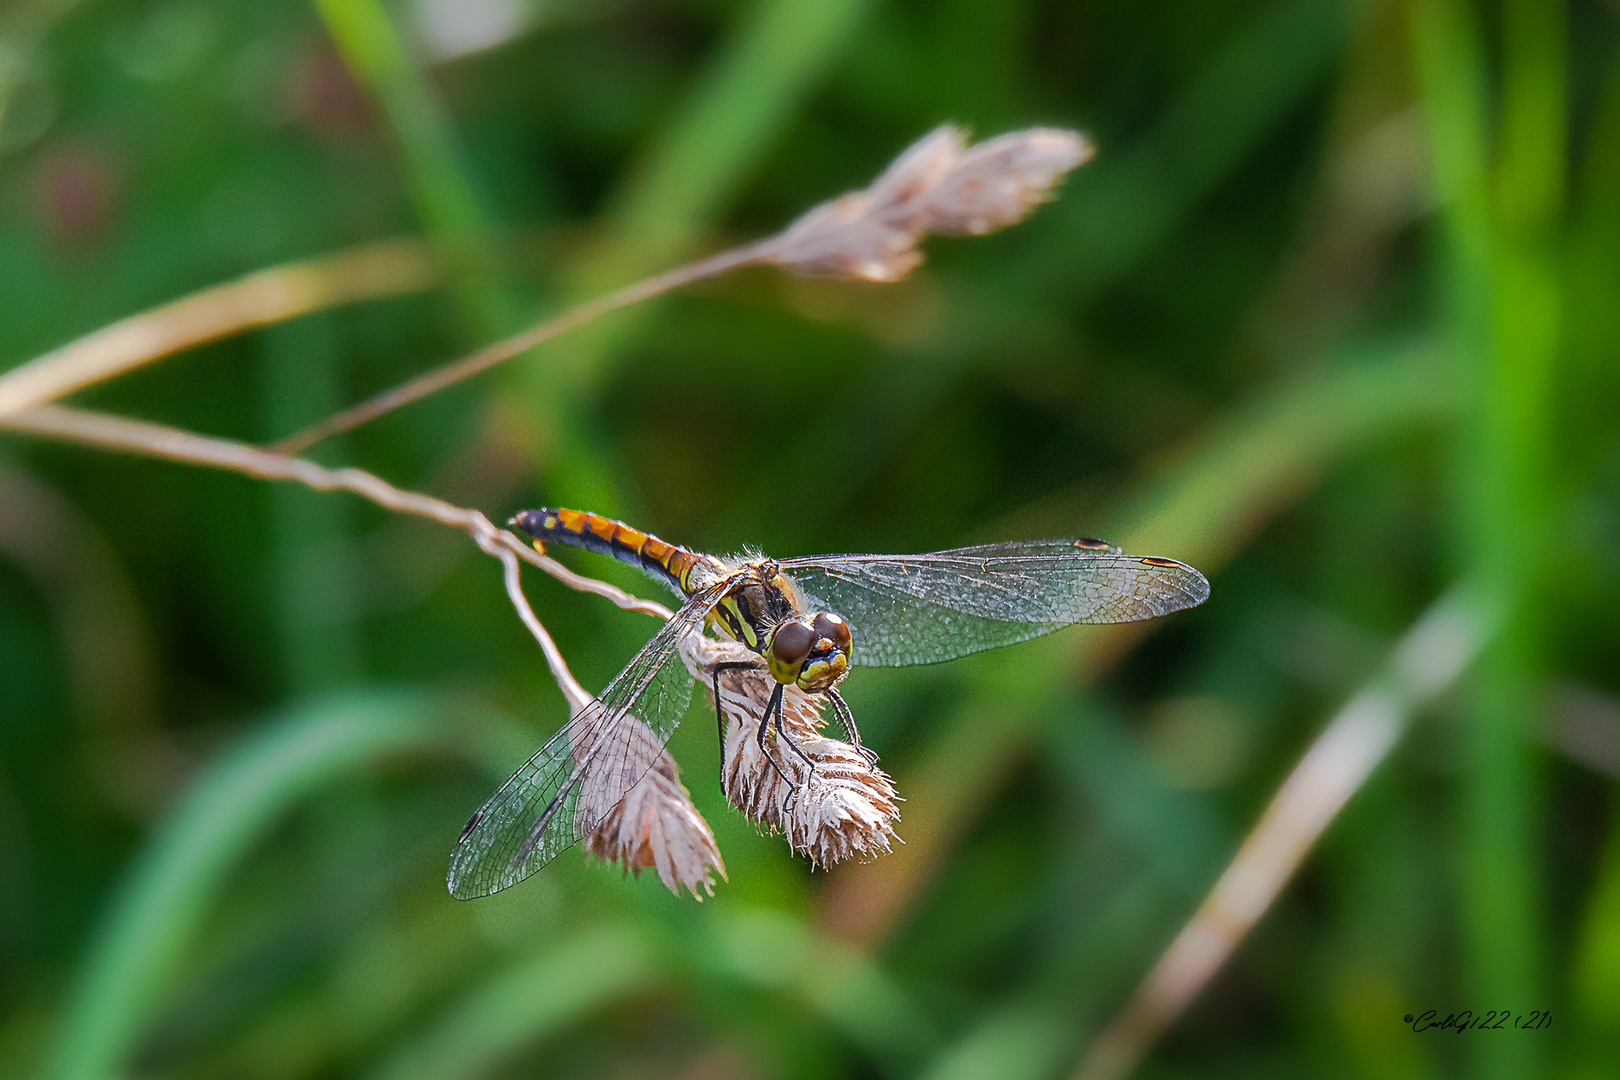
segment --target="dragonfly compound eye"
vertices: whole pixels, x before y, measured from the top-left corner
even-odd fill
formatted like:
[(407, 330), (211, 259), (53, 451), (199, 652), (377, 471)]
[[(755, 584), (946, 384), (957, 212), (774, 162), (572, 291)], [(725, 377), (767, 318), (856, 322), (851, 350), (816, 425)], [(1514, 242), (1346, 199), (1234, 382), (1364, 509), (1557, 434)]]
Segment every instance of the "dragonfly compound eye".
[(830, 640), (837, 651), (848, 653), (852, 644), (850, 630), (848, 624), (841, 616), (831, 612), (818, 613), (814, 620), (813, 629), (817, 637)]
[(806, 660), (813, 646), (815, 635), (811, 628), (797, 621), (791, 621), (781, 624), (772, 635), (770, 649), (773, 667), (777, 664), (794, 671)]
[(809, 627), (814, 639), (813, 645), (797, 674), (796, 684), (802, 690), (809, 692), (821, 692), (834, 685), (847, 671), (850, 659), (851, 633), (847, 622), (834, 613), (824, 612), (816, 615)]

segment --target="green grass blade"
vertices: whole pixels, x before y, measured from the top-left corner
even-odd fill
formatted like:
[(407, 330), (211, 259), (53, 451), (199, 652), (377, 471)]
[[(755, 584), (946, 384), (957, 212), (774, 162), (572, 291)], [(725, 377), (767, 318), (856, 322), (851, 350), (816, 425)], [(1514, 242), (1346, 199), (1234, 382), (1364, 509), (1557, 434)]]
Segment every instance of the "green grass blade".
[(447, 111), (406, 46), (380, 0), (315, 0), (315, 5), (352, 73), (377, 101), (401, 151), (408, 187), (419, 217), (454, 270), (459, 283), (456, 292), (469, 326), (481, 337), (492, 338), (510, 329), (506, 300), (501, 291), (499, 261), (491, 241), (492, 229), (455, 137)]
[(858, 951), (819, 936), (797, 917), (774, 911), (753, 910), (715, 919), (708, 932), (680, 934), (658, 949), (645, 934), (624, 926), (588, 931), (559, 944), (550, 943), (486, 976), (377, 1072), (377, 1080), (456, 1080), (486, 1075), (508, 1059), (619, 1000), (668, 984), (679, 967), (709, 985), (741, 985), (749, 991), (782, 994), (797, 1007), (806, 1007), (896, 1075), (914, 1071), (938, 1039), (924, 1015), (897, 984)]
[(286, 809), (313, 789), (343, 773), (398, 751), (432, 745), (442, 739), (443, 726), (433, 722), (434, 711), (424, 698), (401, 695), (374, 696), (311, 705), (255, 733), (207, 770), (154, 834), (127, 874), (86, 957), (63, 1015), (46, 1075), (55, 1080), (99, 1080), (118, 1075), (208, 908), (233, 870)]
[(1073, 1019), (1048, 1008), (1025, 1004), (1001, 1011), (971, 1031), (936, 1060), (924, 1075), (929, 1080), (975, 1080), (993, 1076), (999, 1080), (1032, 1080), (1057, 1075), (1063, 1060), (1070, 1052), (1075, 1036)]
[(1314, 486), (1322, 471), (1360, 449), (1400, 431), (1448, 416), (1455, 402), (1455, 383), (1432, 344), (1417, 342), (1345, 350), (1344, 359), (1328, 369), (1278, 386), (1232, 414), (1119, 514), (1110, 538), (1142, 553), (1167, 553), (1210, 570), (1229, 560), (1280, 505), (1297, 499)]
[(1570, 1075), (1598, 1077), (1607, 1074), (1620, 1057), (1620, 829), (1612, 830), (1584, 909), (1575, 943), (1572, 976), (1572, 995), (1577, 1030), (1573, 1058), (1579, 1065)]
[[(1463, 5), (1433, 0), (1419, 5), (1414, 27), (1448, 245), (1451, 336), (1469, 388), (1457, 431), (1455, 545), (1465, 568), (1512, 613), (1473, 682), (1466, 738), (1467, 765), (1459, 794), (1463, 821), (1462, 934), (1468, 983), (1475, 998), (1524, 1012), (1544, 1006), (1547, 935), (1540, 912), (1538, 851), (1539, 803), (1536, 757), (1525, 722), (1534, 714), (1537, 590), (1522, 553), (1545, 546), (1549, 401), (1560, 344), (1560, 287), (1551, 244), (1562, 201), (1566, 119), (1563, 5), (1513, 0), (1503, 5), (1499, 156), (1493, 172), (1485, 157), (1487, 96), (1482, 34)], [(1480, 1076), (1535, 1077), (1545, 1065), (1541, 1043), (1520, 1039), (1476, 1052)]]
[(1171, 235), (1193, 207), (1232, 171), (1326, 77), (1343, 42), (1347, 17), (1344, 3), (1314, 0), (1280, 0), (1262, 11), (1219, 47), (1179, 93), (1158, 126), (1137, 144), (1116, 149), (1103, 145), (1096, 162), (1077, 173), (1057, 206), (1049, 210), (1032, 258), (1008, 270), (1019, 292), (1035, 287), (1044, 296), (1061, 287), (1066, 297), (1077, 291), (1088, 298), (1129, 270)]
[(380, 1080), (451, 1080), (481, 1076), (510, 1055), (575, 1022), (607, 1003), (656, 983), (662, 966), (640, 934), (623, 925), (583, 933), (561, 944), (551, 944), (500, 969), (465, 996), (452, 1011), (398, 1051), (376, 1074)]
[(673, 122), (662, 130), (642, 163), (616, 197), (609, 217), (614, 235), (609, 253), (582, 276), (626, 279), (657, 270), (683, 256), (721, 213), (747, 175), (838, 55), (870, 6), (869, 0), (766, 0), (755, 7), (733, 39), (702, 78)]
[(892, 1075), (912, 1075), (939, 1042), (940, 1033), (903, 986), (860, 950), (821, 935), (796, 916), (762, 908), (740, 912), (716, 924), (714, 937), (694, 943), (691, 963), (755, 989), (775, 990), (806, 1007)]

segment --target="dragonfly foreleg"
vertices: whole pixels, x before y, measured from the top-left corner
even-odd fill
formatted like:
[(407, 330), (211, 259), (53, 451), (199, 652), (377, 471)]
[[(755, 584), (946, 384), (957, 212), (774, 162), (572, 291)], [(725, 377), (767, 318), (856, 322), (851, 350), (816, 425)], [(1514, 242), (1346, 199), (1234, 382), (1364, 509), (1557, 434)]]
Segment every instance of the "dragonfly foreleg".
[(835, 688), (829, 687), (825, 692), (833, 703), (835, 713), (854, 747), (865, 757), (869, 765), (875, 766), (878, 760), (877, 753), (864, 746), (855, 722), (852, 709)]
[[(778, 744), (785, 744), (797, 754), (807, 765), (807, 773), (803, 784), (808, 785), (815, 775), (815, 763), (793, 739), (785, 731), (783, 720), (783, 706), (782, 702), (784, 687), (779, 685), (775, 697), (776, 705), (774, 721)], [(791, 808), (796, 797), (798, 787), (790, 787), (787, 795), (784, 800), (783, 809), (785, 813)]]
[[(791, 788), (792, 783), (783, 771), (765, 745), (765, 736), (772, 717), (773, 710), (779, 713), (782, 705), (784, 687), (779, 682), (775, 687), (760, 720), (757, 732), (757, 743), (762, 756), (777, 774), (784, 784)], [(777, 727), (780, 731), (780, 721)]]
[(778, 747), (785, 745), (801, 758), (807, 766), (806, 785), (814, 777), (815, 764), (795, 741), (785, 731), (783, 719), (784, 684), (777, 684), (761, 717), (757, 733), (757, 742), (762, 755), (778, 776), (787, 790), (783, 803), (783, 813), (787, 812), (793, 805), (799, 785), (789, 778), (765, 744), (766, 729), (774, 723)]
[(726, 745), (726, 729), (725, 716), (722, 708), (719, 681), (719, 672), (734, 670), (760, 670), (763, 666), (755, 662), (728, 661), (715, 663), (711, 669), (714, 698), (717, 715), (717, 724), (720, 759), (720, 781), (723, 793), (725, 789)]

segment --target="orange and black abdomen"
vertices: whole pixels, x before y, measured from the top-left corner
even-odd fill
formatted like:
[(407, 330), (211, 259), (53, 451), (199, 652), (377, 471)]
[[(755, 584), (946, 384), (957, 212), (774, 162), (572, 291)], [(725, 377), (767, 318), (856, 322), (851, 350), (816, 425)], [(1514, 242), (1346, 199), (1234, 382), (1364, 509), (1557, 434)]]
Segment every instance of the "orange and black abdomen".
[(594, 513), (563, 509), (543, 508), (523, 511), (513, 517), (510, 524), (540, 543), (559, 543), (611, 555), (621, 561), (635, 565), (683, 594), (690, 591), (688, 584), (692, 568), (702, 557), (624, 524)]

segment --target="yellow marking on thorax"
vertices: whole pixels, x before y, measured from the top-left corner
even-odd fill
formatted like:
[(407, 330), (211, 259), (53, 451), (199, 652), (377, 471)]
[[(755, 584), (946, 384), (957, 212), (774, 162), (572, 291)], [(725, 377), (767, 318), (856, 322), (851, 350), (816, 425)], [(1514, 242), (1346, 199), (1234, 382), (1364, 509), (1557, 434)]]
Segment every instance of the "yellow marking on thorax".
[(716, 607), (711, 616), (711, 620), (718, 631), (757, 652), (761, 646), (754, 625), (744, 616), (735, 595), (727, 595)]

